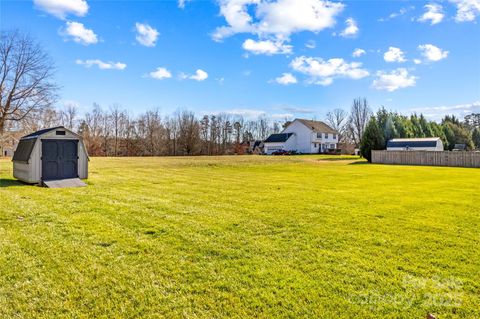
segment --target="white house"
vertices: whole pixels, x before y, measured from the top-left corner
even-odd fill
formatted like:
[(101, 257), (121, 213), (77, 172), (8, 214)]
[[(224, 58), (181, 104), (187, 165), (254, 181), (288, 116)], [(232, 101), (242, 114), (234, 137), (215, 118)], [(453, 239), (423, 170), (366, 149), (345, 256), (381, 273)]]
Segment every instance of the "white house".
[(264, 142), (264, 150), (265, 154), (271, 154), (276, 151), (296, 151), (300, 153), (324, 153), (331, 149), (336, 149), (338, 141), (338, 132), (323, 122), (303, 119), (296, 119), (288, 124), (286, 128), (280, 133), (270, 135)]
[(407, 150), (416, 151), (444, 151), (443, 141), (438, 137), (432, 137), (430, 138), (400, 138), (392, 139), (387, 142), (387, 151), (409, 151)]

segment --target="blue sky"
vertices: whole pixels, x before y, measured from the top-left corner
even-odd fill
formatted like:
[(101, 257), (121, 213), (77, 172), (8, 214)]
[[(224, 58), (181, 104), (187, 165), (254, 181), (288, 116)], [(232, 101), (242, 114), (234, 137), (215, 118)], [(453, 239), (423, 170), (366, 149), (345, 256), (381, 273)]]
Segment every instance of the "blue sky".
[(420, 1), (358, 1), (328, 2), (317, 0), (268, 0), (172, 1), (138, 1), (50, 0), (17, 1), (1, 0), (1, 29), (19, 28), (37, 38), (54, 60), (57, 68), (56, 79), (61, 86), (59, 108), (66, 103), (75, 103), (83, 111), (90, 109), (94, 101), (107, 108), (116, 102), (134, 115), (151, 108), (167, 114), (179, 109), (189, 109), (198, 113), (225, 112), (250, 116), (265, 114), (274, 118), (297, 117), (322, 119), (328, 111), (338, 107), (348, 109), (356, 96), (366, 96), (374, 110), (381, 105), (404, 113), (423, 112), (434, 120), (444, 113), (463, 114), (480, 110), (480, 0)]

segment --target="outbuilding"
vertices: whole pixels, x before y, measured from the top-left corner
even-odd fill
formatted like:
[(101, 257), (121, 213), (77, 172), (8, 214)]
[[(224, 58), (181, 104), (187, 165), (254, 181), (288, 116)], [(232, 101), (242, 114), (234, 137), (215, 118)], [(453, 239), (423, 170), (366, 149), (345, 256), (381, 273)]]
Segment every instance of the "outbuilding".
[(387, 151), (409, 151), (407, 150), (416, 151), (444, 151), (443, 141), (438, 137), (432, 137), (430, 138), (400, 138), (392, 139), (387, 142)]
[(81, 136), (62, 126), (37, 131), (22, 137), (19, 142), (13, 157), (13, 171), (14, 177), (26, 183), (39, 184), (48, 181), (54, 181), (79, 178), (85, 180), (88, 176), (88, 164), (89, 158)]

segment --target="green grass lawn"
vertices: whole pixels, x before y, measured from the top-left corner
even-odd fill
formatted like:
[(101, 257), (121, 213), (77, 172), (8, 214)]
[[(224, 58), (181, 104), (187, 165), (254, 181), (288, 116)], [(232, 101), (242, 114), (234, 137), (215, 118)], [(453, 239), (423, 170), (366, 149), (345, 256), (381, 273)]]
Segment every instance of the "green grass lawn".
[(234, 156), (230, 157), (166, 158), (91, 158), (88, 187), (72, 189), (48, 189), (20, 184), (13, 180), (10, 161), (0, 159), (0, 318), (274, 318), (425, 318), (427, 313), (434, 313), (439, 318), (480, 318), (480, 169), (371, 165), (343, 157), (342, 159), (317, 156), (280, 157)]

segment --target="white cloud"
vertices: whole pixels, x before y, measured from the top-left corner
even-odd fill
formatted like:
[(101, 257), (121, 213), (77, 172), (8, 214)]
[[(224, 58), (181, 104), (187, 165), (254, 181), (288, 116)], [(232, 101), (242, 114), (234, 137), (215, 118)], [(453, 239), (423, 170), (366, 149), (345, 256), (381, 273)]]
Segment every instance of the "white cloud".
[(314, 40), (310, 40), (306, 42), (305, 45), (306, 48), (313, 49), (316, 47), (316, 42)]
[(244, 117), (248, 119), (255, 119), (259, 117), (263, 116), (267, 113), (265, 111), (250, 109), (235, 109), (231, 110), (228, 110), (220, 113), (224, 113), (235, 116), (240, 116)]
[(94, 44), (98, 42), (98, 37), (93, 30), (85, 28), (85, 27), (82, 23), (70, 21), (67, 21), (65, 28), (61, 32), (64, 36), (71, 37), (73, 41), (81, 44), (86, 45)]
[(441, 22), (444, 18), (443, 9), (441, 5), (433, 3), (424, 6), (425, 10), (424, 14), (417, 20), (421, 22), (426, 22), (430, 21), (431, 25), (437, 24)]
[(208, 77), (208, 73), (200, 69), (197, 69), (195, 74), (191, 75), (189, 75), (182, 73), (180, 74), (180, 78), (183, 79), (189, 79), (199, 81), (203, 81), (207, 79)]
[(280, 120), (287, 119), (291, 119), (295, 116), (293, 114), (289, 113), (281, 113), (277, 114), (274, 114), (270, 115), (270, 118), (275, 119), (282, 119)]
[(460, 118), (462, 118), (466, 115), (473, 113), (480, 113), (480, 101), (474, 101), (473, 103), (469, 103), (450, 106), (442, 106), (426, 107), (412, 108), (411, 111), (421, 113), (425, 115), (428, 118), (432, 120), (440, 120), (446, 115), (454, 115)]
[(356, 22), (353, 18), (348, 18), (345, 22), (347, 26), (346, 27), (340, 34), (340, 36), (345, 37), (354, 37), (359, 31), (359, 29)]
[(417, 65), (422, 63), (423, 62), (419, 59), (413, 59), (414, 64), (418, 64)]
[(172, 76), (171, 72), (167, 69), (163, 67), (158, 67), (156, 70), (149, 73), (149, 76), (152, 78), (159, 80), (170, 78), (172, 77)]
[(105, 70), (110, 69), (119, 70), (123, 70), (128, 66), (124, 63), (116, 62), (104, 62), (98, 59), (82, 60), (78, 59), (74, 62), (79, 65), (83, 65), (88, 68), (89, 68), (95, 65), (100, 69)]
[(279, 77), (275, 78), (274, 81), (279, 84), (286, 85), (293, 84), (297, 83), (297, 78), (296, 80), (295, 76), (290, 73), (284, 73)]
[(386, 90), (392, 92), (398, 89), (408, 87), (415, 86), (417, 77), (410, 75), (407, 69), (403, 68), (399, 68), (390, 72), (382, 71), (378, 71), (376, 75), (377, 75), (377, 79), (374, 80), (372, 85), (374, 89), (381, 90)]
[(182, 9), (184, 9), (187, 2), (192, 1), (190, 0), (178, 0), (178, 7)]
[(404, 56), (404, 52), (400, 49), (395, 47), (389, 47), (388, 51), (384, 53), (384, 60), (387, 62), (405, 62), (406, 60)]
[[(239, 33), (250, 33), (259, 35), (263, 37), (273, 35), (278, 38), (282, 39), (286, 39), (290, 34), (303, 31), (307, 31), (318, 32), (326, 28), (334, 27), (335, 21), (335, 17), (343, 10), (344, 4), (322, 0), (278, 0), (274, 1), (260, 0), (220, 0), (220, 13), (225, 19), (228, 25), (217, 28), (213, 35), (213, 39), (219, 41), (229, 36)], [(250, 15), (252, 11), (255, 15)]]
[(286, 106), (280, 108), (283, 110), (289, 112), (295, 113), (299, 113), (308, 114), (315, 113), (316, 111), (312, 109), (298, 107)]
[(61, 19), (65, 19), (68, 14), (72, 14), (78, 16), (84, 16), (87, 14), (89, 7), (86, 0), (34, 0), (35, 6), (44, 11), (56, 17)]
[(340, 77), (354, 79), (360, 79), (369, 75), (368, 71), (361, 68), (362, 64), (358, 62), (353, 62), (349, 63), (341, 58), (333, 58), (326, 61), (320, 58), (302, 56), (294, 59), (290, 65), (293, 70), (310, 76), (309, 83), (317, 84), (325, 86), (331, 84), (334, 78)]
[(243, 49), (252, 53), (256, 55), (263, 54), (267, 55), (282, 54), (288, 54), (292, 53), (292, 46), (284, 44), (282, 41), (274, 41), (268, 40), (260, 41), (262, 40), (256, 41), (251, 39), (247, 39), (242, 45)]
[(414, 5), (409, 7), (406, 7), (402, 8), (397, 12), (392, 13), (387, 17), (378, 19), (378, 21), (383, 22), (393, 19), (397, 17), (402, 16), (409, 12), (410, 11), (415, 9)]
[(353, 57), (359, 57), (367, 53), (366, 52), (365, 50), (360, 48), (357, 48), (353, 51), (352, 56)]
[(154, 47), (158, 38), (159, 34), (159, 32), (154, 28), (147, 24), (137, 23), (135, 24), (136, 32), (137, 32), (136, 39), (141, 45), (149, 47)]
[(465, 22), (474, 21), (479, 14), (480, 16), (480, 0), (451, 0), (449, 1), (455, 4), (457, 8), (457, 12), (455, 18), (456, 22)]
[(449, 51), (445, 51), (431, 44), (425, 44), (423, 45), (419, 45), (418, 48), (419, 49), (422, 55), (427, 61), (434, 62), (439, 61), (447, 57), (449, 53)]

